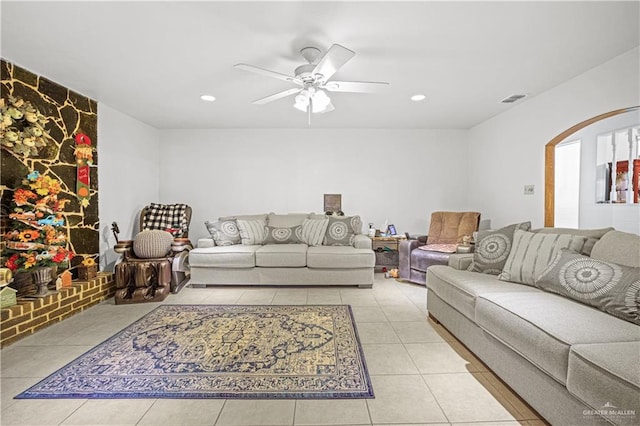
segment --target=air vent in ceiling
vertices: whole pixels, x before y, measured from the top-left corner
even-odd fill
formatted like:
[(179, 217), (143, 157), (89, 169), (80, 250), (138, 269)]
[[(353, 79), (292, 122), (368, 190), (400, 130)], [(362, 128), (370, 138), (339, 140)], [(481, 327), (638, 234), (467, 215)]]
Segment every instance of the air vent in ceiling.
[(502, 100), (501, 99), (501, 103), (513, 103), (527, 96), (526, 94), (513, 94)]

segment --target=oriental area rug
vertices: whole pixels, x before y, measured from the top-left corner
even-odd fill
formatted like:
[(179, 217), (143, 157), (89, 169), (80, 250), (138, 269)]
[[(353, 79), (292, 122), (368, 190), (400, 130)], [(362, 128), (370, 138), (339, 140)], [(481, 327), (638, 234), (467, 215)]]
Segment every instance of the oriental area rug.
[(346, 305), (257, 306), (219, 305), (162, 305), (110, 338), (16, 397), (20, 399), (89, 398), (259, 398), (264, 399), (287, 398), (327, 399), (332, 398), (374, 398), (373, 392), (350, 306)]

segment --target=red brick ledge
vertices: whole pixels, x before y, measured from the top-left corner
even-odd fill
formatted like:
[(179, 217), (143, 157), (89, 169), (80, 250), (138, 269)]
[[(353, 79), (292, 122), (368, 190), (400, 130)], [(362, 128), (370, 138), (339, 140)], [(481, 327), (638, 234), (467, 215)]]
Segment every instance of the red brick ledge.
[(99, 272), (97, 277), (86, 281), (73, 281), (72, 287), (62, 288), (56, 293), (42, 298), (34, 299), (19, 298), (16, 305), (0, 310), (0, 347), (4, 347), (41, 329), (65, 319), (113, 296), (116, 290), (114, 274)]

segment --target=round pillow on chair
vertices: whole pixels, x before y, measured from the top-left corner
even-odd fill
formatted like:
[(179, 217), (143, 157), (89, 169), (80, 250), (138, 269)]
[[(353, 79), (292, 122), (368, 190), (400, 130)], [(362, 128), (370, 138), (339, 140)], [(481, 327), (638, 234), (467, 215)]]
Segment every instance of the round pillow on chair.
[(144, 230), (135, 236), (133, 244), (133, 250), (136, 256), (143, 259), (164, 257), (169, 253), (173, 240), (173, 236), (168, 232), (161, 230)]

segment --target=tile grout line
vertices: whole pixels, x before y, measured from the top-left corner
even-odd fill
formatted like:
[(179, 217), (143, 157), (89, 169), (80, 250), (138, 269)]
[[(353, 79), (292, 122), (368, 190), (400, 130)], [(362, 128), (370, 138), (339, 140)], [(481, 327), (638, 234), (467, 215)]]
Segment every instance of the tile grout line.
[(229, 399), (225, 399), (216, 417), (212, 426), (218, 425), (217, 424), (219, 420), (225, 407), (228, 400)]
[(447, 422), (447, 423), (452, 424), (452, 423), (447, 414), (440, 403), (440, 402), (429, 385), (425, 379), (424, 375), (421, 374), (421, 379), (429, 391), (433, 398), (435, 402), (441, 411), (445, 418)]
[(155, 405), (159, 400), (160, 399), (155, 399), (155, 400), (149, 407), (142, 415), (135, 424), (136, 426), (140, 424), (140, 423), (144, 418), (150, 411)]

